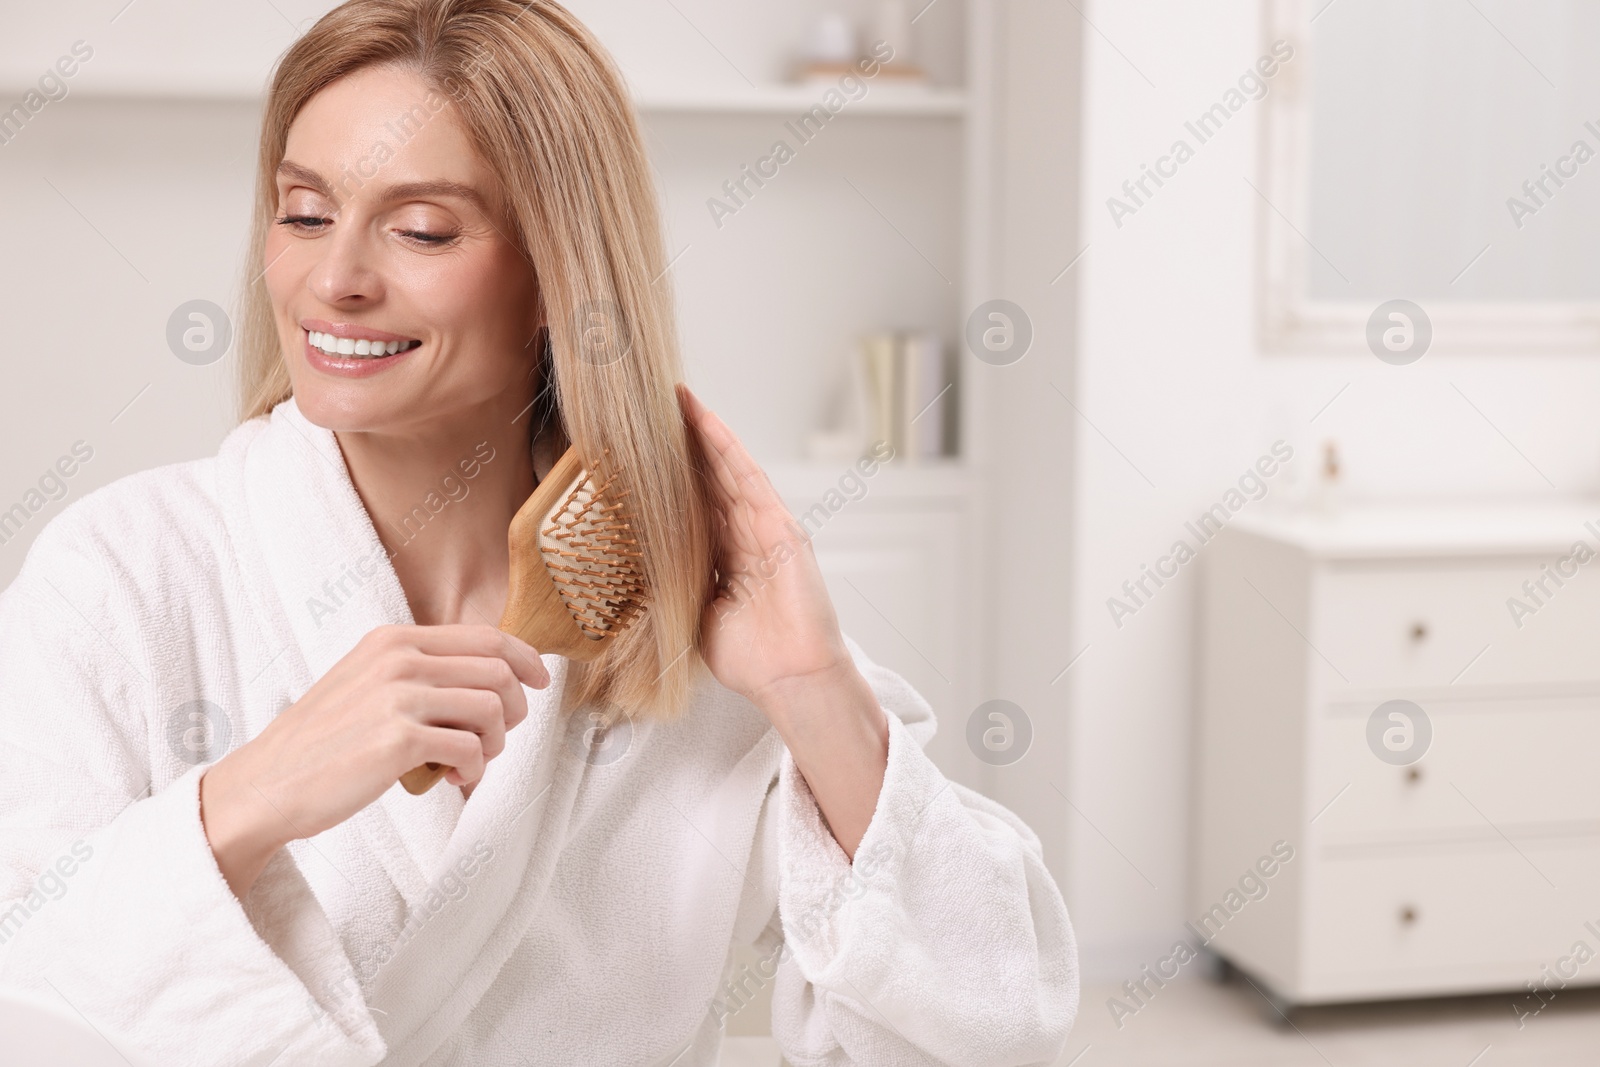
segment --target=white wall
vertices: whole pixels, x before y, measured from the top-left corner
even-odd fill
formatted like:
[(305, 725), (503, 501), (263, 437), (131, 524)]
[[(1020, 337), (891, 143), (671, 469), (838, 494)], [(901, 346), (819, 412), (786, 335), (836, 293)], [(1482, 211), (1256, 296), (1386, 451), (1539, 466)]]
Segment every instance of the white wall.
[[(1184, 916), (1198, 566), (1188, 566), (1118, 630), (1104, 602), (1182, 534), (1182, 523), (1219, 498), (1247, 466), (1281, 436), (1297, 450), (1291, 473), (1308, 474), (1323, 438), (1339, 441), (1350, 497), (1504, 496), (1592, 493), (1600, 488), (1600, 361), (1585, 357), (1426, 357), (1410, 367), (1389, 367), (1362, 350), (1328, 357), (1264, 356), (1253, 342), (1254, 236), (1255, 114), (1237, 116), (1118, 230), (1105, 201), (1183, 134), (1182, 123), (1213, 103), (1259, 54), (1258, 4), (1249, 0), (1101, 2), (1083, 8), (1099, 32), (1085, 30), (1082, 239), (1092, 247), (1073, 273), (1081, 289), (1074, 398), (1086, 417), (1072, 419), (1075, 509), (1070, 644), (1090, 649), (1066, 677), (1072, 717), (1068, 795), (1093, 825), (1073, 832), (1065, 885), (1090, 976), (1125, 979), (1171, 943)], [(1267, 500), (1288, 495), (1280, 473)]]
[(991, 237), (997, 297), (1011, 300), (1026, 311), (1035, 333), (1032, 349), (1017, 363), (993, 368), (964, 353), (965, 373), (986, 378), (988, 408), (983, 414), (996, 501), (990, 532), (992, 551), (986, 586), (991, 595), (986, 661), (992, 665), (985, 698), (1011, 699), (1029, 716), (1034, 733), (1031, 749), (1013, 765), (992, 768), (992, 795), (1022, 816), (1038, 836), (1082, 938), (1086, 931), (1070, 875), (1071, 841), (1085, 828), (1064, 797), (1073, 795), (1068, 675), (1060, 674), (1075, 652), (1067, 608), (1071, 601), (1074, 417), (1066, 398), (1074, 395), (1073, 351), (1076, 333), (1076, 269), (1062, 274), (1080, 246), (1078, 201), (1081, 21), (1072, 7), (1055, 0), (1007, 0), (996, 6), (995, 230)]
[(158, 103), (71, 98), (43, 109), (13, 142), (0, 147), (0, 226), (5, 234), (0, 269), (0, 513), (26, 500), (45, 472), (80, 439), (94, 450), (94, 457), (66, 481), (67, 496), (46, 502), (0, 549), (0, 589), (10, 583), (35, 535), (70, 501), (125, 474), (213, 453), (233, 421), (233, 358), (198, 367), (178, 360), (167, 345), (167, 319), (182, 303), (201, 298), (231, 309), (246, 242), (257, 108), (253, 103), (166, 102)]

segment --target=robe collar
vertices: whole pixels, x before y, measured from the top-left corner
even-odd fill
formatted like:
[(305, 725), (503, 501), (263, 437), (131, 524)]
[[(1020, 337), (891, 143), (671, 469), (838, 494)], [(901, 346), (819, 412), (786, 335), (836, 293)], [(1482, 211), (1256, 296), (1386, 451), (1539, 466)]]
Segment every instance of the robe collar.
[[(374, 628), (415, 622), (387, 550), (354, 486), (334, 433), (307, 420), (292, 397), (277, 406), (246, 452), (242, 491), (248, 522), (294, 646), (283, 651), (293, 679), (291, 699), (297, 699)], [(535, 764), (534, 753), (519, 750), (544, 743), (557, 715), (566, 672), (563, 657), (542, 657), (553, 681), (545, 690), (527, 689), (530, 718), (508, 736), (506, 751), (492, 763), (467, 802), (458, 787), (442, 782), (418, 798), (397, 784), (356, 818), (397, 888), (413, 907), (425, 899), (430, 883), (483, 835), (491, 808), (522, 809), (544, 785), (515, 774)]]
[[(506, 748), (488, 767), (469, 801), (446, 782), (415, 798), (396, 783), (378, 800), (344, 822), (299, 844), (303, 873), (336, 922), (354, 963), (389, 960), (364, 983), (394, 1064), (416, 1067), (443, 1045), (487, 990), (540, 911), (565, 842), (569, 837), (575, 800), (589, 772), (584, 714), (561, 710), (569, 661), (553, 654), (542, 659), (553, 680), (543, 691), (524, 687), (530, 714), (507, 735)], [(353, 484), (334, 434), (307, 421), (292, 399), (235, 431), (221, 452), (219, 495), (247, 591), (276, 656), (268, 665), (275, 699), (297, 700), (374, 626), (414, 622), (401, 585)], [(565, 445), (542, 437), (534, 450), (535, 473), (546, 473)], [(399, 917), (373, 895), (376, 880), (391, 883), (407, 907)], [(468, 892), (458, 900), (448, 893), (450, 872), (476, 866)], [(261, 706), (247, 712), (253, 736), (276, 714)], [(651, 725), (641, 724), (632, 744), (646, 745)]]

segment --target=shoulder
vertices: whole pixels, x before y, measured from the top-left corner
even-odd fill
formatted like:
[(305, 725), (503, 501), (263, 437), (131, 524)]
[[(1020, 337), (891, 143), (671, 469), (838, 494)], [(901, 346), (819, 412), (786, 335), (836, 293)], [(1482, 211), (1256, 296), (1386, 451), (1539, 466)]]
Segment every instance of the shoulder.
[(24, 575), (55, 563), (91, 557), (113, 567), (142, 569), (163, 558), (192, 556), (197, 548), (213, 545), (222, 521), (215, 490), (215, 458), (209, 458), (157, 468), (125, 476), (74, 501), (48, 523), (30, 548), (23, 567)]
[[(86, 601), (103, 604), (117, 594), (127, 594), (147, 603), (157, 602), (167, 593), (194, 587), (197, 578), (215, 574), (228, 549), (227, 525), (219, 487), (229, 454), (260, 428), (248, 423), (232, 431), (216, 456), (167, 465), (124, 476), (73, 501), (43, 527), (30, 547), (20, 571), (8, 594), (34, 589), (47, 581), (65, 596), (72, 586)], [(7, 530), (0, 516), (0, 532)]]

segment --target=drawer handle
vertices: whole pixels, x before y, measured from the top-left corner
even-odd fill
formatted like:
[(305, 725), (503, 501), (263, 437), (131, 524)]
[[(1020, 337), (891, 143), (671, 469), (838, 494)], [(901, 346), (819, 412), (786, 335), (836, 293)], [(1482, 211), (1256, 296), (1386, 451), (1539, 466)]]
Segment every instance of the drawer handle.
[(1422, 773), (1419, 767), (1413, 766), (1407, 769), (1405, 777), (1408, 784), (1416, 784), (1420, 782), (1422, 777)]
[(1410, 638), (1415, 643), (1419, 643), (1425, 640), (1428, 635), (1428, 628), (1425, 622), (1419, 621), (1412, 624), (1410, 631)]
[(1413, 925), (1417, 920), (1417, 909), (1410, 905), (1405, 905), (1400, 909), (1399, 917), (1402, 924), (1409, 925)]

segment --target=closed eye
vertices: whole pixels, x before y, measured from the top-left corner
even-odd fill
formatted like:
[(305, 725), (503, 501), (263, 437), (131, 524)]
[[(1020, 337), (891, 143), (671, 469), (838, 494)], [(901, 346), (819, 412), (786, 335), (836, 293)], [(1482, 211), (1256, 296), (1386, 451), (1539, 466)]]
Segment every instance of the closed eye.
[(315, 231), (323, 228), (333, 220), (312, 216), (300, 216), (286, 215), (275, 220), (276, 224), (298, 229)]
[[(433, 233), (415, 230), (395, 230), (397, 235), (419, 246), (427, 248), (440, 248), (455, 242), (459, 237), (460, 233)], [(305, 234), (313, 235), (324, 231), (334, 220), (322, 217), (299, 215), (286, 215), (275, 219), (276, 224), (286, 226)]]
[(459, 237), (458, 233), (442, 234), (437, 234), (411, 230), (395, 231), (398, 235), (429, 247), (437, 247), (451, 243)]

